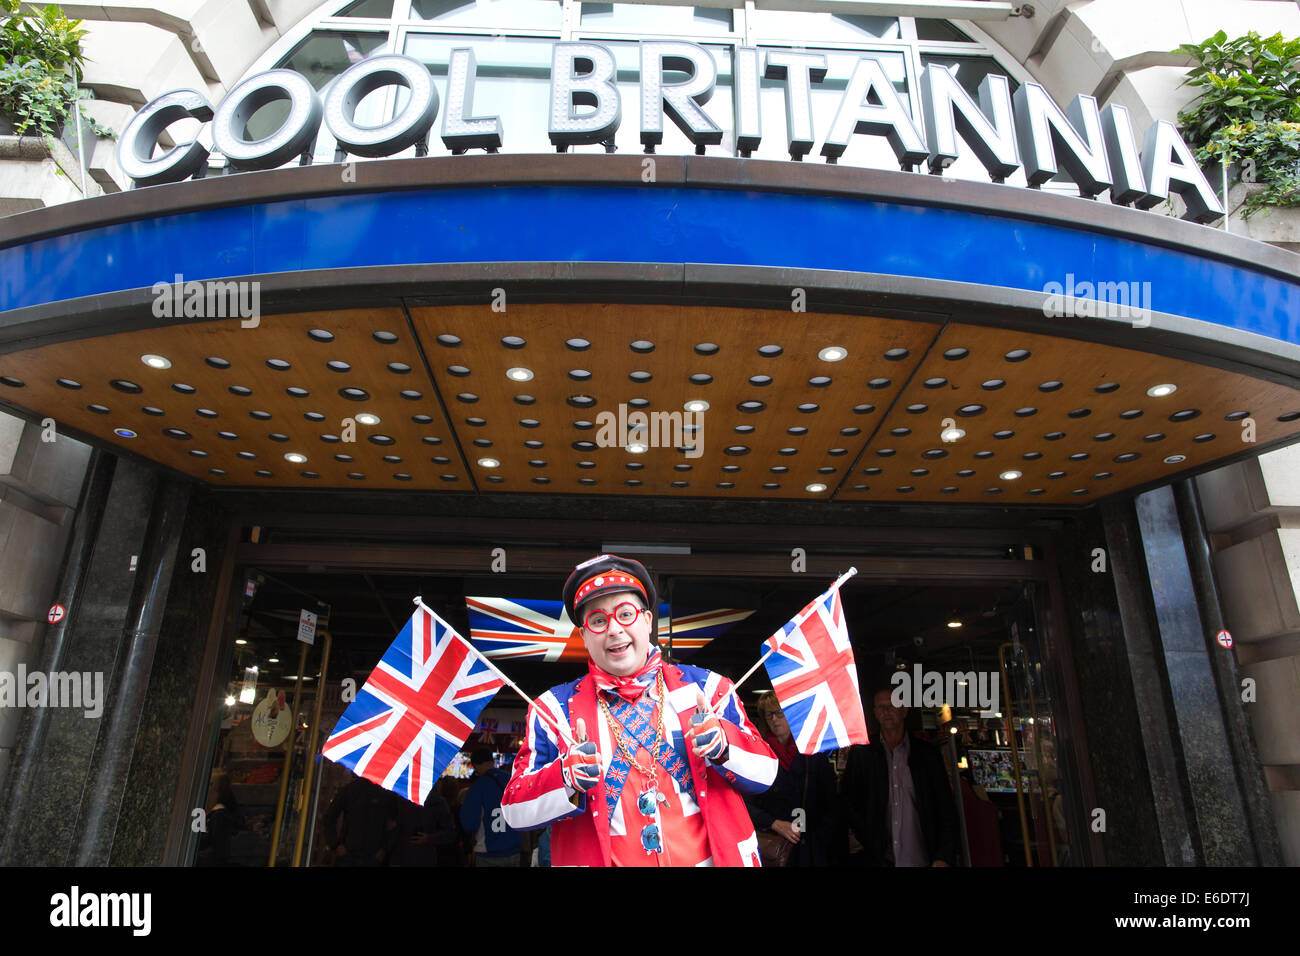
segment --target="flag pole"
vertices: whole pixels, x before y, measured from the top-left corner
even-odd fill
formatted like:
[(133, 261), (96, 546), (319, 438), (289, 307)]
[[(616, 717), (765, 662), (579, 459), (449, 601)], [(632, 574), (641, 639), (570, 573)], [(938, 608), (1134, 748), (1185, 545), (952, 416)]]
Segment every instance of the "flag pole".
[(733, 684), (733, 691), (739, 688), (767, 659), (773, 652), (773, 648), (769, 647), (756, 663), (740, 678)]
[[(517, 693), (539, 716), (543, 716), (555, 731), (571, 746), (578, 746), (575, 742), (546, 709), (539, 706), (509, 677), (468, 641), (448, 625), (448, 630), (458, 639), (462, 641), (481, 661), (507, 685)], [(436, 617), (436, 613), (422, 601), (421, 596), (417, 595), (413, 600), (416, 605)]]
[[(774, 651), (770, 645), (760, 659), (738, 680), (734, 684), (732, 689), (733, 693), (761, 666)], [(851, 577), (858, 573), (855, 566), (851, 566), (847, 571), (840, 575), (825, 593), (839, 588)], [(806, 615), (795, 620), (801, 624)], [(811, 613), (813, 609), (809, 609), (807, 613)]]

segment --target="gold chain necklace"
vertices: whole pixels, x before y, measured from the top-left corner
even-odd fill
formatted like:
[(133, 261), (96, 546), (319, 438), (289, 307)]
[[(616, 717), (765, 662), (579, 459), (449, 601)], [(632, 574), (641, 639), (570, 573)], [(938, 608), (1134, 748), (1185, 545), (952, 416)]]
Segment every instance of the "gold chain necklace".
[(637, 761), (635, 755), (629, 751), (624, 739), (621, 725), (613, 715), (603, 695), (598, 692), (597, 696), (599, 705), (608, 722), (617, 747), (625, 760), (651, 782), (655, 779), (655, 750), (658, 746), (664, 730), (664, 715), (666, 698), (662, 670), (657, 673), (655, 686), (659, 699), (659, 718), (655, 726), (655, 736), (649, 749), (650, 766), (648, 770)]

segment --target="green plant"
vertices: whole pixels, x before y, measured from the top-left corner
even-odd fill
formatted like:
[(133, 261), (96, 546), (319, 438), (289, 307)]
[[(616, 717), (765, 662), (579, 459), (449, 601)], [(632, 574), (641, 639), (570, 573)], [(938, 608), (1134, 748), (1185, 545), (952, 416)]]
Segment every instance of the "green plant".
[(1229, 165), (1233, 181), (1261, 184), (1264, 188), (1247, 197), (1242, 211), (1245, 218), (1269, 206), (1300, 206), (1300, 39), (1287, 40), (1279, 33), (1263, 39), (1254, 31), (1230, 41), (1223, 30), (1199, 44), (1184, 44), (1175, 51), (1195, 58), (1197, 65), (1186, 75), (1185, 84), (1204, 88), (1199, 98), (1177, 115), (1182, 133), (1202, 166)]
[[(88, 125), (92, 133), (98, 137), (107, 138), (115, 138), (116, 134), (114, 130), (101, 124), (83, 110), (80, 114), (84, 123)], [(86, 89), (77, 89), (76, 94), (76, 100), (83, 102), (94, 100), (94, 93)]]
[(12, 63), (0, 68), (0, 113), (14, 118), (15, 130), (20, 137), (32, 129), (42, 135), (54, 135), (55, 129), (67, 119), (76, 93), (75, 83), (66, 75), (52, 72), (41, 61), (29, 60), (21, 63)]
[[(29, 131), (48, 136), (72, 114), (74, 101), (90, 94), (78, 90), (85, 59), (81, 44), (86, 32), (79, 20), (69, 20), (57, 5), (49, 4), (36, 13), (24, 15), (20, 10), (20, 0), (0, 0), (0, 114), (13, 120), (16, 132), (22, 136)], [(111, 131), (91, 121), (92, 130), (99, 136), (111, 135)]]
[(37, 15), (23, 15), (19, 9), (20, 0), (0, 0), (0, 66), (36, 60), (44, 64), (53, 72), (68, 72), (76, 83), (80, 83), (85, 60), (81, 44), (86, 33), (81, 20), (69, 20), (55, 4), (46, 5)]

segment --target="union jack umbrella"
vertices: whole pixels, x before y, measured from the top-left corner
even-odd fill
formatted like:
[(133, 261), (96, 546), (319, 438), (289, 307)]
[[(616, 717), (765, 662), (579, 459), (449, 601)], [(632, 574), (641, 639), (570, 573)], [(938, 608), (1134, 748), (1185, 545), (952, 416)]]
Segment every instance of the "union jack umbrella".
[(480, 714), (504, 682), (460, 634), (421, 602), (345, 712), (324, 745), (323, 755), (419, 805), (472, 732)]
[[(551, 662), (580, 662), (588, 659), (578, 626), (571, 621), (561, 601), (491, 597), (466, 597), (472, 642), (487, 657), (497, 659), (527, 659)], [(671, 631), (673, 651), (679, 655), (688, 654), (705, 646), (713, 639), (755, 612), (751, 610), (735, 609), (695, 610), (678, 607), (676, 617), (670, 617), (669, 604), (660, 604), (658, 636), (661, 645), (666, 645)]]
[(854, 744), (868, 744), (867, 728), (859, 690), (857, 671), (845, 620), (839, 588), (846, 575), (804, 609), (767, 641), (769, 651), (764, 657), (765, 666), (799, 752), (808, 755)]

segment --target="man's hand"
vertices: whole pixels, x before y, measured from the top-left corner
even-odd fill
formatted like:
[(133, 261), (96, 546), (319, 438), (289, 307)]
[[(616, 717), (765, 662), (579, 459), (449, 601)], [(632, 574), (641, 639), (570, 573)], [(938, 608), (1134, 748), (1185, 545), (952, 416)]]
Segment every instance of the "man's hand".
[(726, 737), (718, 717), (709, 711), (703, 693), (697, 687), (697, 709), (691, 720), (691, 726), (685, 735), (692, 741), (694, 754), (716, 762), (724, 760), (728, 747)]
[(945, 861), (941, 859), (937, 859), (931, 863), (931, 867), (939, 867), (948, 868), (949, 864)]
[(793, 826), (792, 821), (774, 820), (770, 828), (772, 831), (777, 833), (792, 844), (799, 844), (801, 837), (800, 831)]
[(562, 755), (562, 770), (564, 782), (568, 788), (576, 793), (585, 793), (593, 788), (599, 780), (601, 771), (599, 756), (595, 743), (587, 740), (584, 718), (578, 718), (576, 726), (576, 746), (567, 748)]

